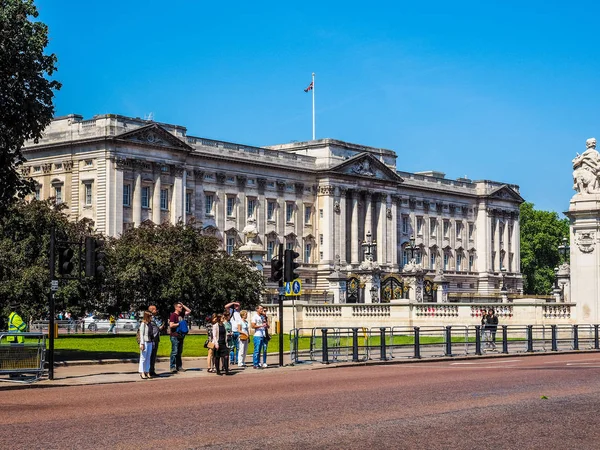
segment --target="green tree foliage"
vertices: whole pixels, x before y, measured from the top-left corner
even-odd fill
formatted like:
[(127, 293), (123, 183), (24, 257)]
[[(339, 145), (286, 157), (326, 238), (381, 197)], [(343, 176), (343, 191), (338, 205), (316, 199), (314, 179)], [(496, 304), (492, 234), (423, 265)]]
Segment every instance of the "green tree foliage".
[(106, 249), (107, 258), (104, 296), (102, 300), (104, 309), (115, 307), (122, 310), (130, 308), (143, 309), (154, 303), (164, 314), (172, 309), (172, 303), (182, 301), (193, 310), (194, 317), (201, 318), (212, 312), (220, 312), (226, 303), (235, 300), (250, 308), (258, 303), (264, 287), (262, 273), (256, 270), (247, 258), (228, 254), (220, 250), (220, 243), (216, 238), (202, 235), (199, 230), (189, 226), (165, 224), (158, 226), (148, 222), (128, 231), (119, 238), (110, 240)]
[(569, 238), (569, 221), (565, 218), (561, 220), (556, 212), (535, 210), (533, 203), (525, 202), (520, 206), (520, 215), (521, 269), (523, 276), (525, 294), (540, 295), (550, 294), (554, 285), (554, 268), (560, 264), (560, 256), (557, 248), (562, 242), (563, 238)]
[(54, 113), (53, 101), (54, 91), (60, 89), (60, 82), (48, 79), (56, 69), (56, 58), (54, 54), (45, 55), (44, 50), (48, 43), (48, 30), (46, 25), (40, 22), (32, 22), (31, 19), (39, 16), (32, 0), (0, 0), (0, 215), (6, 211), (9, 204), (17, 197), (23, 197), (33, 189), (33, 181), (21, 178), (17, 168), (25, 161), (21, 151), (25, 141), (32, 139), (36, 141), (40, 138), (44, 129), (51, 121)]
[[(38, 319), (47, 315), (48, 309), (48, 292), (50, 284), (49, 271), (50, 229), (55, 226), (57, 240), (77, 242), (91, 230), (90, 221), (69, 222), (63, 211), (66, 207), (64, 204), (56, 205), (51, 201), (37, 201), (27, 202), (17, 199), (7, 210), (7, 214), (0, 216), (0, 308), (4, 309), (2, 317), (6, 317), (10, 301), (19, 302), (21, 312), (26, 316)], [(61, 287), (56, 294), (56, 310), (70, 309), (74, 314), (79, 314), (87, 305), (80, 303), (79, 284), (75, 281), (61, 283)]]

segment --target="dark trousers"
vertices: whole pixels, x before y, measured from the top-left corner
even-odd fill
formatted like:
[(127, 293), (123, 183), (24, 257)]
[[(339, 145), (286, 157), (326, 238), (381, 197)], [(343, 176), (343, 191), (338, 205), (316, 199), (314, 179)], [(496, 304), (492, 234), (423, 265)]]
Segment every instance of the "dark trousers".
[(214, 349), (214, 365), (217, 374), (221, 374), (221, 362), (223, 363), (222, 367), (226, 374), (229, 372), (229, 354), (228, 349), (225, 343), (219, 343), (219, 349)]
[(155, 364), (156, 362), (157, 352), (160, 340), (160, 336), (158, 336), (154, 339), (153, 343), (153, 346), (151, 355), (150, 366), (150, 373), (155, 373)]
[(170, 341), (171, 339), (172, 348), (170, 358), (170, 368), (171, 370), (175, 369), (178, 370), (182, 368), (182, 357), (184, 337), (176, 337), (171, 334)]

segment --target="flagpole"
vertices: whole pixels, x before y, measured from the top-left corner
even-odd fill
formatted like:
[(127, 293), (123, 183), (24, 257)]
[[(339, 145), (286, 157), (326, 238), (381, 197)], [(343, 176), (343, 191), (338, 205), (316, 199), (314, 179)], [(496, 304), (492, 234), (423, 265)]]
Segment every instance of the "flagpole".
[(313, 85), (312, 92), (312, 140), (315, 140), (315, 86), (314, 82), (315, 78), (315, 74), (313, 71), (312, 76), (312, 87)]

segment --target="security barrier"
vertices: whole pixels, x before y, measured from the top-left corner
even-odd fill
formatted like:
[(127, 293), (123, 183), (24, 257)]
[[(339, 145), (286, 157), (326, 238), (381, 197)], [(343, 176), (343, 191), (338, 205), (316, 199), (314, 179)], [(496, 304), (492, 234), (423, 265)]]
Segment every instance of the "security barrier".
[[(406, 326), (363, 328), (332, 328), (324, 327), (308, 329), (295, 329), (290, 332), (292, 363), (302, 362), (301, 357), (326, 364), (338, 362), (357, 362), (369, 360), (388, 360), (396, 358), (410, 358), (414, 359), (471, 355), (573, 351), (571, 350), (600, 350), (599, 325), (582, 324), (584, 325), (499, 325), (494, 333), (479, 326), (440, 326), (412, 327)], [(310, 339), (309, 350), (300, 350), (300, 339)]]
[[(45, 334), (32, 332), (26, 333), (12, 333), (4, 332), (0, 334), (0, 380), (5, 381), (27, 383), (35, 381), (41, 378), (44, 373), (46, 346), (46, 338)], [(11, 342), (16, 339), (22, 339), (23, 342)]]

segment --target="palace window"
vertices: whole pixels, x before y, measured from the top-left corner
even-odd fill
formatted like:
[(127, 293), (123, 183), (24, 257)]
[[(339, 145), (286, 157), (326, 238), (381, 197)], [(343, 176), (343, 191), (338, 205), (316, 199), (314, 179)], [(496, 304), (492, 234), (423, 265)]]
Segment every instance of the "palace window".
[(288, 239), (286, 242), (286, 249), (293, 250), (294, 250), (294, 240), (292, 239)]
[(190, 191), (186, 191), (185, 196), (185, 210), (186, 214), (190, 214), (191, 213), (192, 201), (192, 192)]
[(123, 206), (127, 207), (131, 206), (131, 185), (126, 183), (123, 187)]
[(437, 219), (435, 218), (430, 218), (430, 235), (435, 237), (437, 224)]
[(274, 214), (275, 216), (276, 202), (274, 201), (268, 201), (267, 204), (267, 220), (272, 221), (276, 220), (275, 219)]
[(305, 212), (304, 223), (308, 225), (312, 223), (311, 222), (312, 209), (310, 205), (305, 205)]
[(320, 234), (319, 237), (319, 242), (320, 246), (323, 246), (324, 244), (324, 238), (323, 234)]
[(456, 233), (456, 239), (460, 240), (461, 238), (463, 224), (461, 222), (457, 222), (455, 223)]
[(473, 223), (469, 223), (468, 226), (468, 238), (469, 240), (473, 240), (474, 236), (474, 225)]
[(443, 234), (444, 238), (449, 238), (450, 223), (448, 220), (444, 220), (443, 223)]
[(205, 214), (207, 215), (211, 215), (213, 214), (214, 200), (214, 195), (212, 194), (206, 194), (205, 199)]
[(235, 237), (232, 237), (228, 236), (226, 242), (226, 251), (230, 256), (233, 252), (235, 247)]
[(293, 222), (294, 214), (294, 203), (292, 202), (287, 202), (286, 205), (286, 222), (290, 223)]
[(150, 206), (150, 187), (146, 186), (144, 186), (143, 188), (142, 186), (141, 196), (142, 208), (149, 208)]
[(35, 189), (35, 199), (39, 201), (41, 198), (41, 192), (42, 186), (38, 184)]
[(305, 263), (309, 263), (311, 262), (311, 258), (312, 246), (310, 243), (306, 243), (305, 246), (305, 257), (304, 261)]
[(235, 206), (235, 197), (227, 197), (227, 217), (232, 217), (234, 216)]
[(267, 253), (266, 257), (267, 261), (271, 261), (272, 257), (273, 259), (275, 245), (275, 241), (273, 240), (269, 240), (267, 243)]
[(161, 189), (160, 196), (160, 206), (161, 210), (168, 210), (169, 203), (168, 200), (168, 196), (169, 192), (168, 189)]
[(436, 252), (433, 248), (430, 253), (430, 269), (435, 269), (436, 259)]
[(255, 217), (255, 212), (257, 200), (254, 198), (247, 198), (247, 218), (251, 218)]
[(92, 205), (92, 184), (93, 183), (89, 182), (84, 184), (84, 203), (87, 207)]
[(470, 254), (468, 260), (468, 270), (469, 272), (473, 272), (474, 268), (474, 255), (472, 254)]
[(402, 233), (407, 234), (409, 233), (409, 217), (407, 216), (403, 216), (402, 219)]
[(423, 231), (423, 218), (421, 217), (417, 217), (417, 235), (422, 235)]
[(456, 269), (457, 271), (461, 271), (462, 269), (462, 255), (461, 253), (457, 253), (456, 258)]
[(55, 198), (56, 204), (59, 204), (63, 202), (62, 195), (62, 186), (56, 186), (54, 187), (55, 193)]

